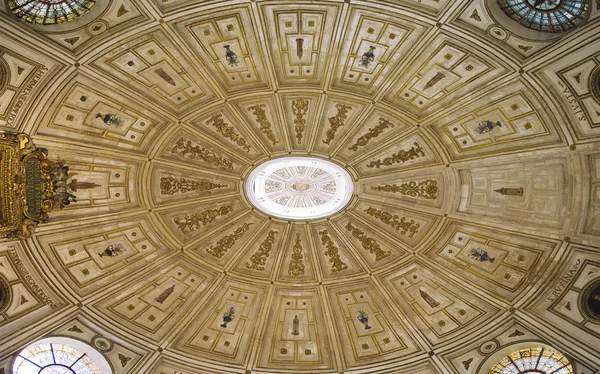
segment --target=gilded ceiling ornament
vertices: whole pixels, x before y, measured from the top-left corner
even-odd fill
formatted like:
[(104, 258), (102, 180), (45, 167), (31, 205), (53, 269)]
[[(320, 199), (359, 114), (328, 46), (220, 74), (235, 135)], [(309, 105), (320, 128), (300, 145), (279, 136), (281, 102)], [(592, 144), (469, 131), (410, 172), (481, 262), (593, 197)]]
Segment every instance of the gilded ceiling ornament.
[(332, 264), (332, 272), (339, 272), (343, 270), (348, 269), (348, 266), (342, 261), (340, 257), (338, 248), (334, 244), (332, 240), (329, 235), (327, 229), (319, 232), (321, 236), (321, 240), (323, 245), (327, 246), (327, 250), (323, 253), (331, 258), (329, 260)]
[(369, 64), (374, 61), (375, 57), (374, 53), (373, 52), (375, 51), (376, 47), (372, 46), (370, 46), (368, 51), (364, 52), (362, 56), (358, 63), (358, 65), (362, 67), (367, 68), (371, 65)]
[(206, 125), (211, 125), (216, 128), (218, 133), (220, 133), (225, 137), (229, 139), (248, 152), (249, 152), (251, 147), (243, 137), (237, 133), (234, 127), (224, 122), (222, 118), (222, 114), (216, 114), (211, 117), (206, 123)]
[(228, 187), (228, 185), (214, 183), (206, 181), (196, 181), (184, 178), (162, 177), (160, 182), (161, 194), (165, 194), (172, 195), (176, 193), (186, 193), (192, 191), (205, 191), (215, 189)]
[(348, 149), (353, 151), (357, 151), (359, 147), (366, 146), (371, 139), (376, 137), (380, 135), (385, 129), (389, 128), (393, 128), (395, 126), (390, 121), (382, 117), (381, 117), (377, 126), (370, 128), (368, 133), (358, 138), (355, 144), (348, 148)]
[(239, 61), (239, 60), (236, 54), (230, 49), (230, 45), (226, 45), (222, 46), (226, 49), (226, 52), (225, 57), (230, 67), (234, 67), (238, 65)]
[(380, 246), (376, 241), (376, 240), (368, 236), (361, 230), (354, 226), (349, 222), (345, 228), (352, 233), (353, 237), (357, 238), (361, 243), (364, 249), (369, 251), (371, 254), (375, 254), (376, 258), (376, 262), (391, 255), (391, 251), (386, 251), (382, 250)]
[(204, 211), (199, 214), (195, 214), (191, 215), (187, 214), (184, 216), (175, 217), (173, 220), (184, 234), (188, 234), (193, 231), (212, 222), (220, 216), (225, 216), (233, 210), (232, 206), (228, 205), (227, 206), (223, 206), (217, 209), (208, 209)]
[(101, 258), (105, 256), (110, 257), (114, 257), (118, 256), (124, 252), (125, 250), (122, 244), (119, 243), (115, 245), (111, 244), (105, 248), (103, 252), (97, 254), (101, 257)]
[(288, 274), (295, 276), (304, 275), (305, 271), (305, 266), (302, 260), (303, 259), (301, 241), (300, 234), (296, 232), (295, 244), (293, 248), (293, 252), (291, 256), (291, 260), (289, 266)]
[(308, 109), (308, 104), (309, 104), (308, 100), (302, 99), (292, 100), (292, 111), (296, 118), (294, 122), (295, 127), (297, 142), (300, 145), (303, 137), (303, 132), (305, 131), (306, 119), (304, 119)]
[(176, 142), (175, 146), (171, 149), (171, 153), (182, 156), (186, 156), (191, 159), (196, 160), (201, 160), (209, 163), (214, 166), (221, 167), (229, 169), (233, 169), (233, 165), (231, 161), (221, 157), (217, 156), (215, 153), (197, 145), (192, 145), (192, 142), (182, 137)]
[(488, 261), (492, 264), (495, 260), (495, 257), (490, 257), (486, 251), (480, 248), (472, 248), (470, 254), (471, 257), (478, 261), (483, 262)]
[(369, 317), (368, 313), (364, 310), (363, 311), (362, 309), (357, 311), (358, 316), (357, 317), (360, 322), (365, 326), (365, 330), (371, 329), (371, 326), (369, 326), (368, 321), (369, 321)]
[[(400, 232), (403, 236), (408, 232), (410, 232), (409, 236), (411, 239), (418, 230), (421, 224), (417, 223), (415, 224), (414, 220), (406, 221), (406, 217), (401, 217), (401, 218), (397, 215), (393, 215), (387, 212), (386, 212), (370, 207), (364, 211), (371, 216), (390, 226), (398, 231), (403, 230)], [(400, 219), (398, 222), (398, 217)]]
[(382, 160), (380, 159), (373, 161), (366, 165), (367, 167), (371, 168), (375, 167), (378, 168), (382, 166), (390, 166), (397, 163), (403, 163), (418, 157), (425, 156), (424, 151), (416, 141), (413, 146), (407, 151), (401, 150), (397, 153), (392, 155), (391, 157), (387, 157)]
[(277, 231), (270, 230), (268, 234), (266, 239), (262, 242), (259, 248), (249, 259), (250, 262), (246, 262), (245, 265), (246, 268), (260, 271), (264, 271), (266, 262), (268, 258), (274, 242)]
[(403, 183), (399, 186), (396, 184), (391, 185), (387, 184), (382, 186), (372, 186), (371, 189), (372, 190), (395, 193), (399, 193), (403, 195), (414, 197), (418, 196), (427, 199), (436, 199), (438, 190), (437, 181), (433, 180), (427, 180), (419, 182), (414, 181)]
[(248, 231), (252, 223), (245, 223), (240, 227), (236, 229), (233, 233), (225, 236), (220, 239), (213, 248), (213, 246), (206, 248), (206, 252), (217, 258), (222, 258), (230, 248), (234, 246), (237, 240), (244, 236)]
[(266, 107), (266, 104), (258, 104), (247, 108), (249, 111), (253, 111), (253, 114), (258, 118), (256, 119), (260, 126), (260, 130), (264, 133), (269, 141), (275, 146), (278, 142), (271, 128), (272, 127), (271, 123), (267, 119), (265, 110), (262, 108)]
[(329, 123), (331, 128), (326, 132), (326, 138), (322, 143), (329, 144), (335, 138), (335, 134), (338, 128), (344, 126), (344, 120), (347, 119), (347, 113), (353, 107), (343, 104), (337, 104), (336, 107), (338, 112), (335, 116), (328, 118)]

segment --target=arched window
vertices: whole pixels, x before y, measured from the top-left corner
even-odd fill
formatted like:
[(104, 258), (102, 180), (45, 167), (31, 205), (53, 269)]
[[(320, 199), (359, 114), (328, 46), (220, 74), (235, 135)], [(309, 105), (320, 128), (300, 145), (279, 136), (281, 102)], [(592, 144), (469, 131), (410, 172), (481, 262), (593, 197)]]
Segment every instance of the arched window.
[(88, 12), (94, 5), (97, 0), (8, 0), (8, 4), (10, 9), (14, 15), (28, 22), (39, 24), (54, 24), (68, 22), (77, 18)]
[(497, 0), (500, 7), (504, 13), (523, 26), (538, 31), (553, 33), (562, 33), (578, 27), (584, 23), (587, 18), (589, 11), (589, 7), (588, 0)]
[(573, 374), (573, 367), (567, 358), (562, 354), (552, 349), (544, 347), (520, 349), (511, 353), (504, 357), (490, 369), (489, 374)]
[(108, 362), (101, 354), (90, 346), (77, 340), (63, 337), (54, 337), (40, 340), (30, 345), (20, 352), (16, 358), (13, 365), (13, 374), (110, 374), (112, 371)]

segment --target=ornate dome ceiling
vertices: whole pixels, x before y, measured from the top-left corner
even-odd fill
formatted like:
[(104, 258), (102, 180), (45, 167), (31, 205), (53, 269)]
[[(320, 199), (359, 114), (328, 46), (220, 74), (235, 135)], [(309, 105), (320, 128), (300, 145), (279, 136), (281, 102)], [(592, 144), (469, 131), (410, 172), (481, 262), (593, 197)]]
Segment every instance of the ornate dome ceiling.
[[(190, 374), (215, 373), (485, 373), (506, 353), (503, 348), (529, 349), (542, 342), (567, 355), (577, 373), (596, 374), (600, 368), (600, 322), (586, 301), (600, 278), (600, 30), (596, 2), (590, 3), (586, 24), (566, 34), (540, 34), (514, 22), (493, 1), (279, 1), (97, 0), (87, 13), (70, 22), (51, 25), (28, 24), (11, 15), (6, 1), (0, 4), (0, 124), (5, 130), (25, 132), (54, 159), (68, 164), (72, 177), (93, 187), (77, 191), (77, 202), (57, 211), (29, 238), (0, 244), (0, 295), (12, 295), (0, 303), (0, 373), (7, 373), (19, 351), (41, 337), (62, 336), (84, 341), (106, 355), (116, 373)], [(354, 193), (341, 210), (327, 217), (306, 220), (271, 216), (254, 207), (247, 195), (247, 177), (262, 163), (287, 156), (324, 159), (348, 171)], [(298, 194), (332, 187), (299, 178), (281, 188)], [(316, 193), (310, 197), (317, 208), (322, 196)]]

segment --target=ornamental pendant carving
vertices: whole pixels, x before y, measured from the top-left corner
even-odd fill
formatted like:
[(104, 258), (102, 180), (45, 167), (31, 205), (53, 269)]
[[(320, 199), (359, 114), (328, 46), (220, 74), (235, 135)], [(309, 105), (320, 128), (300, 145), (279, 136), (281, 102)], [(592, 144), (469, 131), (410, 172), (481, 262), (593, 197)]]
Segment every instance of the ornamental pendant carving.
[(344, 120), (347, 119), (347, 113), (352, 107), (342, 104), (337, 104), (336, 107), (338, 109), (338, 113), (334, 117), (330, 117), (328, 120), (330, 125), (330, 129), (326, 133), (326, 139), (322, 142), (329, 145), (330, 143), (335, 137), (336, 132), (338, 128), (344, 126)]
[(161, 194), (172, 195), (176, 193), (186, 193), (192, 191), (205, 191), (220, 188), (225, 188), (229, 185), (217, 184), (206, 181), (194, 181), (189, 179), (181, 178), (178, 179), (173, 177), (162, 177), (160, 182)]
[(295, 118), (294, 122), (297, 141), (297, 144), (301, 144), (306, 125), (306, 120), (304, 117), (307, 113), (309, 100), (299, 99), (292, 101), (292, 111), (296, 118)]
[(265, 110), (262, 108), (266, 107), (266, 104), (258, 104), (247, 108), (249, 111), (253, 111), (253, 113), (256, 117), (256, 121), (259, 123), (260, 129), (266, 136), (269, 141), (275, 146), (278, 142), (271, 128), (272, 127), (271, 123), (267, 119)]
[(171, 149), (171, 153), (177, 155), (186, 157), (193, 160), (199, 160), (204, 161), (216, 167), (221, 167), (229, 169), (233, 169), (233, 166), (232, 162), (224, 158), (217, 156), (215, 153), (197, 145), (192, 145), (192, 142), (182, 137), (176, 142), (175, 146)]
[(236, 241), (245, 235), (248, 231), (252, 223), (246, 223), (238, 228), (231, 234), (225, 236), (218, 241), (215, 246), (211, 246), (208, 248), (206, 248), (206, 252), (219, 259), (223, 257), (229, 249), (235, 245)]
[(277, 231), (270, 230), (268, 234), (266, 239), (262, 242), (259, 248), (249, 259), (250, 262), (246, 262), (245, 265), (246, 268), (260, 271), (264, 271), (266, 262), (268, 258), (274, 242)]
[(403, 183), (399, 186), (395, 184), (390, 185), (376, 186), (372, 186), (370, 190), (373, 190), (394, 193), (399, 193), (403, 195), (414, 197), (422, 197), (426, 199), (436, 199), (438, 190), (437, 181), (433, 180), (424, 180), (426, 181), (418, 182), (414, 181)]
[(387, 212), (372, 208), (369, 208), (364, 211), (371, 216), (379, 220), (385, 224), (390, 226), (404, 235), (410, 231), (409, 238), (412, 238), (417, 231), (421, 224), (417, 223), (415, 224), (414, 220), (407, 221), (406, 217), (401, 217), (401, 218), (397, 215), (393, 215)]
[(327, 229), (319, 232), (319, 235), (321, 235), (321, 240), (323, 245), (325, 245), (328, 250), (323, 253), (328, 256), (329, 256), (329, 260), (332, 264), (332, 269), (331, 269), (333, 273), (339, 272), (343, 270), (348, 269), (348, 266), (342, 261), (340, 257), (338, 248), (334, 244), (328, 233)]
[(194, 231), (202, 226), (205, 226), (215, 220), (220, 216), (225, 216), (233, 210), (232, 206), (223, 206), (217, 209), (208, 209), (198, 214), (188, 215), (176, 217), (173, 220), (180, 230), (186, 235)]
[(216, 114), (211, 117), (206, 123), (206, 125), (211, 125), (216, 128), (218, 133), (219, 133), (224, 137), (229, 139), (248, 152), (250, 151), (250, 146), (247, 142), (241, 135), (237, 133), (234, 127), (224, 122), (222, 118), (222, 114)]
[(424, 151), (416, 141), (413, 146), (408, 151), (404, 150), (400, 150), (398, 153), (394, 154), (390, 157), (384, 158), (383, 160), (379, 159), (375, 161), (373, 161), (366, 165), (367, 167), (371, 168), (375, 167), (378, 168), (382, 166), (389, 166), (393, 165), (397, 163), (403, 163), (410, 160), (423, 156), (425, 156)]
[(351, 232), (353, 237), (357, 238), (361, 243), (364, 249), (369, 251), (371, 254), (375, 254), (376, 258), (376, 262), (391, 255), (391, 251), (386, 251), (382, 250), (379, 244), (372, 238), (368, 236), (361, 230), (354, 226), (349, 222), (346, 227), (347, 230)]
[(291, 256), (291, 260), (289, 265), (288, 274), (294, 276), (305, 275), (305, 266), (302, 259), (303, 259), (301, 241), (299, 232), (296, 234), (295, 244), (293, 248), (293, 252)]
[(363, 147), (367, 145), (370, 139), (374, 138), (380, 135), (385, 129), (389, 128), (393, 128), (395, 126), (390, 121), (384, 118), (379, 118), (379, 124), (373, 128), (369, 128), (369, 132), (366, 134), (358, 138), (355, 144), (348, 148), (348, 149), (353, 151), (357, 151), (359, 147)]

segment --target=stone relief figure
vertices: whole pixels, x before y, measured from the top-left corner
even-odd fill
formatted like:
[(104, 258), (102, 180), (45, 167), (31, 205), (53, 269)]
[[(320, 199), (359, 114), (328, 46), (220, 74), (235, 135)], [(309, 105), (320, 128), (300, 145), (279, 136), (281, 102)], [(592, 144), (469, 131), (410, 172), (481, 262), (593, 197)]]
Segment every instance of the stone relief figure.
[(113, 126), (118, 127), (122, 126), (123, 122), (123, 120), (118, 116), (114, 114), (108, 113), (104, 114), (100, 113), (98, 113), (95, 118), (99, 118), (100, 119), (108, 126)]
[(90, 182), (81, 182), (76, 179), (71, 179), (78, 173), (69, 173), (69, 166), (64, 163), (60, 162), (54, 164), (51, 171), (54, 190), (53, 201), (62, 209), (66, 206), (77, 202), (77, 197), (75, 194), (78, 190), (95, 188), (100, 186)]
[(119, 243), (114, 245), (112, 244), (106, 247), (104, 251), (98, 254), (101, 258), (105, 256), (110, 257), (114, 257), (124, 252), (124, 248), (122, 244)]
[(369, 317), (367, 312), (363, 310), (359, 310), (358, 313), (358, 320), (364, 325), (366, 330), (371, 329), (371, 326), (369, 326), (368, 321), (369, 321)]
[(229, 307), (228, 311), (224, 314), (222, 318), (223, 320), (223, 324), (220, 325), (221, 327), (226, 328), (228, 323), (229, 323), (232, 321), (233, 321), (235, 315), (235, 311), (234, 307)]

